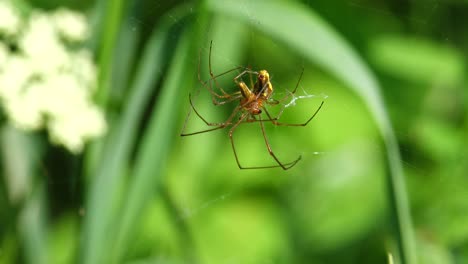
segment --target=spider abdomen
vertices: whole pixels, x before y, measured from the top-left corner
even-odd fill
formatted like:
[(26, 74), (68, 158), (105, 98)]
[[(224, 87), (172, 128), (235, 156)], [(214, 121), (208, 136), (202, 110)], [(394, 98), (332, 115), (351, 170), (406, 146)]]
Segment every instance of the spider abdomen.
[(262, 111), (261, 109), (263, 105), (263, 101), (261, 100), (256, 99), (254, 95), (250, 100), (246, 100), (243, 102), (240, 103), (243, 105), (244, 110), (248, 111), (250, 114), (254, 115), (258, 115), (262, 113)]

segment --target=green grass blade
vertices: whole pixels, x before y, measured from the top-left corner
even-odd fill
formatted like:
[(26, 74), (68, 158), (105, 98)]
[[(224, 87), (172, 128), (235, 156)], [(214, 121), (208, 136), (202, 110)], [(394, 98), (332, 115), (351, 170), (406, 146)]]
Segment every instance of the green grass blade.
[(19, 223), (20, 232), (24, 242), (27, 263), (31, 263), (44, 264), (48, 263), (47, 248), (46, 216), (45, 199), (45, 194), (44, 187), (40, 185), (33, 190), (31, 197), (29, 197), (25, 204), (24, 208), (20, 214)]
[(105, 11), (106, 10), (104, 22), (105, 24), (102, 33), (102, 37), (99, 58), (99, 66), (100, 72), (98, 82), (99, 87), (97, 97), (101, 105), (106, 106), (110, 90), (110, 82), (112, 69), (113, 57), (115, 52), (116, 42), (121, 24), (121, 22), (125, 8), (126, 2), (125, 0), (115, 0), (113, 1), (105, 1), (106, 5)]
[(89, 192), (89, 199), (87, 203), (87, 215), (85, 222), (82, 243), (83, 257), (84, 263), (99, 263), (99, 256), (103, 252), (108, 252), (106, 246), (110, 246), (106, 237), (108, 233), (108, 229), (111, 224), (116, 222), (112, 222), (112, 213), (111, 209), (113, 200), (121, 182), (123, 174), (133, 147), (135, 144), (140, 122), (144, 111), (144, 108), (148, 103), (155, 85), (161, 77), (161, 73), (165, 63), (165, 48), (169, 27), (168, 23), (164, 22), (152, 35), (149, 40), (137, 69), (135, 78), (130, 90), (128, 102), (120, 120), (115, 123), (115, 128), (111, 129), (103, 153), (103, 158), (100, 163)]
[(301, 5), (283, 1), (223, 1), (209, 0), (209, 7), (216, 12), (231, 16), (250, 24), (271, 37), (281, 41), (306, 58), (319, 65), (333, 74), (356, 92), (363, 100), (373, 116), (380, 130), (386, 146), (389, 169), (388, 177), (389, 183), (388, 187), (390, 193), (393, 212), (398, 229), (396, 235), (401, 251), (403, 263), (411, 264), (416, 263), (416, 257), (414, 237), (401, 161), (396, 139), (383, 102), (376, 79), (362, 60), (343, 38), (315, 13)]
[[(113, 262), (119, 262), (131, 242), (132, 231), (147, 201), (154, 191), (165, 170), (165, 165), (170, 152), (173, 140), (179, 136), (178, 126), (175, 122), (179, 120), (181, 94), (185, 95), (193, 82), (193, 75), (188, 73), (194, 73), (194, 64), (186, 63), (193, 58), (192, 44), (196, 42), (195, 38), (196, 34), (186, 29), (177, 44), (174, 57), (171, 61), (170, 67), (164, 85), (162, 87), (148, 126), (141, 143), (141, 147), (138, 152), (136, 163), (130, 184), (130, 187), (124, 208), (122, 219), (118, 228), (117, 244), (114, 248), (114, 253)], [(173, 14), (168, 17), (174, 18)], [(198, 25), (201, 23), (199, 18)]]
[(48, 263), (47, 246), (47, 214), (45, 184), (44, 179), (48, 178), (37, 170), (39, 166), (38, 162), (42, 152), (34, 137), (29, 134), (14, 128), (8, 125), (4, 125), (0, 131), (0, 143), (2, 148), (3, 160), (2, 166), (6, 182), (6, 190), (8, 194), (8, 199), (12, 206), (17, 206), (21, 205), (17, 220), (17, 226), (25, 256), (26, 263)]
[(122, 254), (124, 249), (123, 243), (128, 244), (129, 240), (125, 239), (133, 229), (132, 223), (136, 220), (136, 217), (142, 206), (156, 186), (156, 180), (160, 180), (161, 175), (164, 170), (164, 165), (167, 158), (167, 153), (169, 153), (171, 144), (177, 134), (175, 121), (179, 119), (177, 118), (178, 110), (174, 108), (178, 105), (177, 101), (179, 97), (178, 90), (182, 84), (181, 79), (184, 79), (183, 73), (184, 61), (188, 58), (187, 54), (188, 50), (189, 41), (181, 41), (172, 64), (172, 66), (168, 75), (167, 84), (163, 87), (155, 110), (152, 116), (149, 127), (142, 141), (141, 146), (136, 163), (132, 181), (121, 225), (119, 229), (118, 245), (114, 252), (118, 255)]

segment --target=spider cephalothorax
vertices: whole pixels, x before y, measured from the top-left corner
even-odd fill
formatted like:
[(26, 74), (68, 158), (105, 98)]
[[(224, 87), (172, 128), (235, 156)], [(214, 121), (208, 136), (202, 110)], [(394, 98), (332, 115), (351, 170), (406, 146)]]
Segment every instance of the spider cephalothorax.
[(242, 95), (240, 102), (244, 110), (249, 112), (253, 115), (258, 115), (262, 113), (261, 109), (264, 105), (264, 102), (268, 100), (271, 96), (273, 92), (273, 87), (269, 80), (269, 75), (266, 70), (262, 70), (257, 73), (252, 72), (252, 74), (258, 74), (256, 83), (253, 85), (253, 89), (250, 89), (243, 81), (239, 81), (235, 77), (235, 81), (239, 87)]

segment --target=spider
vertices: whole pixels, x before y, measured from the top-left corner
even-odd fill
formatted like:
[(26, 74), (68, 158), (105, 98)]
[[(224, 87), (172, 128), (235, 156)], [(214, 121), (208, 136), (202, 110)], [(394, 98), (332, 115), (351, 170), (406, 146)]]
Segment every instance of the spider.
[[(209, 122), (198, 112), (193, 103), (191, 94), (189, 94), (189, 100), (191, 108), (195, 113), (205, 124), (211, 128), (195, 132), (186, 133), (184, 132), (190, 113), (188, 114), (182, 131), (181, 136), (188, 136), (210, 132), (216, 130), (225, 128), (230, 126), (229, 135), (230, 140), (235, 159), (240, 169), (252, 169), (281, 168), (286, 171), (296, 165), (299, 160), (301, 160), (301, 154), (295, 160), (288, 162), (281, 162), (274, 153), (265, 132), (264, 122), (270, 122), (274, 125), (279, 126), (306, 126), (316, 115), (324, 104), (324, 100), (309, 119), (303, 123), (296, 124), (292, 123), (283, 123), (278, 121), (284, 107), (277, 116), (273, 117), (268, 111), (266, 105), (276, 106), (295, 94), (301, 80), (304, 70), (302, 70), (298, 81), (293, 91), (279, 100), (273, 99), (272, 96), (274, 89), (270, 81), (269, 73), (265, 70), (253, 71), (249, 68), (237, 67), (217, 75), (213, 74), (211, 63), (212, 42), (211, 40), (209, 51), (209, 73), (211, 77), (208, 81), (203, 81), (200, 76), (201, 55), (198, 66), (198, 81), (210, 92), (213, 104), (217, 106), (237, 101), (239, 102), (225, 122), (219, 123)], [(277, 164), (271, 165), (247, 167), (241, 165), (234, 142), (233, 136), (234, 132), (239, 125), (243, 123), (251, 123), (254, 122), (259, 123), (266, 147), (271, 157), (275, 160)], [(234, 78), (234, 82), (239, 90), (233, 93), (227, 93), (223, 88), (218, 85), (217, 78), (234, 71), (243, 71)], [(249, 75), (251, 86), (249, 87), (241, 78), (246, 75)], [(212, 86), (213, 82), (219, 92), (215, 91)], [(252, 76), (256, 76), (256, 81), (254, 84)], [(262, 118), (262, 113), (265, 113), (267, 118)]]

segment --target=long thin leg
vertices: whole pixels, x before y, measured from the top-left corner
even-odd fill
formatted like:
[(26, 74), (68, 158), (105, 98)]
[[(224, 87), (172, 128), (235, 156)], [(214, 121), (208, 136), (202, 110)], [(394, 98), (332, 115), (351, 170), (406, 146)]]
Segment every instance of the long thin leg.
[[(225, 94), (221, 95), (215, 92), (210, 86), (206, 86), (207, 83), (212, 80), (216, 83), (216, 79), (222, 76), (234, 71), (238, 71), (245, 68), (241, 67), (243, 66), (239, 66), (234, 68), (233, 68), (217, 75), (211, 75), (211, 77), (209, 80), (205, 81), (201, 80), (201, 76), (199, 75), (198, 77), (200, 82), (215, 96), (219, 98), (228, 98), (233, 95), (225, 92), (223, 93)], [(219, 88), (220, 90), (222, 89), (220, 88)]]
[[(240, 66), (226, 71), (220, 74), (216, 75), (213, 74), (211, 66), (211, 58), (212, 42), (210, 43), (209, 60), (209, 70), (211, 78), (207, 81), (203, 81), (201, 78), (201, 49), (199, 54), (198, 73), (198, 79), (201, 84), (209, 91), (212, 97), (212, 100), (213, 104), (217, 105), (224, 104), (221, 100), (221, 102), (216, 99), (217, 98), (229, 98), (233, 96), (234, 94), (229, 94), (224, 91), (220, 86), (218, 86), (216, 79), (224, 75), (234, 71), (238, 71), (245, 68)], [(215, 86), (223, 93), (219, 94), (213, 90), (211, 81), (215, 82)], [(237, 91), (235, 94), (238, 94)]]
[[(198, 79), (201, 84), (210, 92), (212, 96), (212, 100), (213, 104), (217, 105), (221, 105), (233, 101), (229, 98), (236, 97), (240, 94), (240, 92), (236, 92), (232, 94), (227, 93), (222, 87), (218, 85), (217, 79), (221, 76), (229, 73), (234, 71), (238, 71), (244, 68), (244, 70), (233, 79), (238, 85), (239, 83), (238, 79), (249, 72), (251, 78), (251, 74), (259, 74), (256, 72), (252, 71), (249, 69), (245, 69), (244, 67), (240, 66), (234, 68), (217, 75), (214, 75), (212, 69), (211, 55), (212, 51), (212, 41), (210, 42), (209, 57), (209, 73), (211, 77), (208, 81), (203, 81), (200, 75), (201, 69), (200, 71), (201, 65), (201, 51), (199, 55), (198, 74)], [(222, 94), (215, 92), (212, 87), (212, 81), (217, 89), (221, 91)], [(216, 100), (218, 99), (227, 99), (229, 100), (223, 101)]]
[(235, 92), (237, 93), (234, 93), (232, 97), (223, 101), (219, 101), (213, 102), (215, 106), (218, 106), (227, 104), (240, 99), (243, 97), (241, 93), (239, 92)]
[[(217, 100), (215, 96), (211, 95), (213, 105), (218, 106), (227, 104), (240, 99), (243, 97), (240, 91), (230, 94), (230, 97), (226, 97), (226, 99), (224, 100)], [(208, 89), (210, 89), (209, 87)]]
[(231, 120), (237, 113), (241, 108), (241, 106), (238, 106), (236, 107), (228, 118), (226, 122), (220, 123), (209, 122), (200, 114), (199, 113), (193, 104), (190, 97), (190, 104), (192, 108), (196, 114), (206, 125), (211, 126), (218, 126), (227, 122), (228, 121), (230, 122)]
[[(224, 89), (220, 86), (218, 85), (217, 78), (221, 76), (230, 72), (242, 69), (244, 69), (244, 67), (240, 66), (236, 67), (221, 74), (216, 75), (216, 77), (213, 73), (212, 68), (211, 56), (212, 50), (212, 45), (213, 41), (210, 42), (209, 57), (209, 71), (211, 78), (210, 80), (214, 80), (213, 81), (217, 89), (218, 88), (222, 93), (222, 95), (217, 95), (219, 94), (214, 93), (216, 97), (223, 98), (228, 98), (232, 95), (224, 91)], [(238, 75), (238, 77), (243, 75), (245, 73), (241, 73), (243, 74)], [(209, 90), (212, 91), (211, 87), (210, 86)], [(235, 80), (237, 78), (236, 76)]]
[[(262, 120), (258, 120), (260, 122), (262, 128), (262, 132), (269, 152), (277, 162), (279, 165), (260, 166), (250, 167), (245, 167), (241, 165), (237, 154), (233, 138), (233, 133), (239, 124), (240, 125), (249, 115), (248, 113), (244, 113), (239, 119), (231, 128), (229, 132), (229, 135), (233, 151), (237, 164), (240, 169), (257, 169), (276, 168), (280, 167), (286, 170), (290, 168), (296, 164), (301, 158), (301, 156), (297, 159), (295, 161), (284, 164), (281, 163), (276, 157), (272, 151), (267, 139), (265, 133)], [(250, 122), (258, 121), (256, 120), (252, 120), (254, 121), (248, 121)]]
[(301, 158), (301, 156), (300, 156), (295, 160), (292, 162), (287, 163), (285, 164), (281, 163), (272, 150), (266, 135), (264, 127), (263, 122), (260, 122), (260, 124), (263, 136), (269, 153), (275, 160), (283, 170), (285, 170), (289, 169), (295, 165)]
[(200, 70), (199, 68), (198, 78), (199, 82), (209, 91), (212, 97), (212, 103), (216, 105), (223, 104), (223, 101), (219, 101), (215, 98), (223, 99), (230, 98), (240, 93), (237, 92), (233, 93), (234, 94), (229, 94), (222, 90), (223, 94), (219, 94), (215, 92), (211, 86), (211, 81), (215, 82), (215, 84), (221, 91), (222, 89), (216, 85), (216, 78), (220, 78), (219, 77), (234, 71), (237, 71), (244, 68), (239, 66), (239, 67), (234, 68), (217, 75), (211, 75), (211, 77), (209, 80), (205, 81), (202, 80), (200, 74)]
[(250, 83), (250, 87), (252, 87), (253, 88), (255, 84), (254, 83), (252, 76), (254, 74), (250, 73), (249, 75)]
[(230, 124), (231, 123), (224, 123), (222, 124), (217, 127), (212, 128), (208, 129), (195, 132), (187, 133), (181, 133), (180, 136), (189, 136), (193, 135), (200, 134), (208, 132), (213, 131), (224, 128)]
[(276, 101), (282, 102), (288, 98), (292, 95), (294, 95), (296, 92), (298, 88), (300, 82), (303, 76), (304, 70), (304, 68), (302, 68), (302, 70), (298, 80), (294, 89), (292, 92), (286, 95), (282, 98)]
[[(228, 96), (228, 93), (225, 92), (222, 88), (223, 87), (218, 86), (218, 84), (214, 75), (212, 71), (211, 55), (212, 49), (212, 45), (213, 41), (211, 39), (210, 43), (209, 56), (209, 71), (211, 78), (214, 82), (216, 87), (222, 92), (224, 96)], [(218, 76), (219, 78), (219, 75)]]
[(283, 126), (305, 126), (315, 117), (322, 107), (324, 103), (324, 101), (322, 101), (320, 105), (317, 109), (313, 114), (306, 122), (297, 124), (285, 123), (278, 122), (279, 115), (281, 115), (281, 112), (276, 118), (272, 118), (270, 114), (266, 108), (264, 106), (263, 109), (264, 111), (267, 115), (274, 125)]
[[(243, 97), (242, 93), (239, 91), (236, 92), (231, 94), (224, 93), (224, 95), (220, 95), (215, 92), (211, 87), (211, 81), (212, 79), (215, 83), (216, 86), (216, 78), (219, 78), (218, 77), (236, 70), (243, 69), (243, 67), (237, 67), (235, 68), (227, 71), (218, 75), (212, 77), (209, 81), (210, 81), (209, 85), (206, 84), (206, 82), (201, 82), (212, 95), (212, 101), (214, 105), (221, 105), (234, 101)], [(234, 82), (239, 85), (240, 83), (239, 79), (244, 75), (248, 73), (249, 75), (256, 74), (258, 73), (247, 69), (243, 71), (235, 77), (234, 78)], [(220, 101), (215, 98), (221, 98), (225, 99), (226, 98), (228, 99), (224, 101)]]
[(220, 123), (222, 124), (216, 127), (204, 130), (188, 133), (181, 133), (180, 136), (190, 136), (200, 134), (217, 130), (222, 129), (226, 127), (232, 123)]
[(216, 126), (216, 127), (208, 129), (195, 132), (186, 133), (182, 132), (185, 131), (186, 124), (188, 119), (187, 118), (185, 122), (181, 133), (181, 136), (189, 136), (208, 132), (224, 128), (232, 124), (232, 119), (234, 118), (241, 108), (241, 106), (237, 106), (233, 111), (232, 113), (225, 122), (219, 123), (208, 122), (204, 117), (200, 115), (190, 99), (190, 103), (192, 108), (196, 114), (206, 125), (211, 126)]
[(239, 84), (239, 80), (237, 79), (239, 79), (243, 76), (248, 73), (248, 74), (252, 75), (253, 74), (258, 74), (258, 72), (253, 71), (249, 69), (245, 69), (244, 71), (239, 74), (235, 77), (234, 78), (234, 82), (236, 82), (236, 84)]

